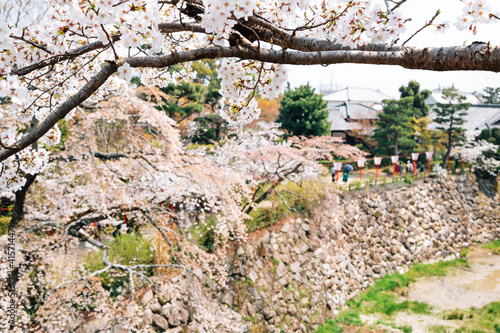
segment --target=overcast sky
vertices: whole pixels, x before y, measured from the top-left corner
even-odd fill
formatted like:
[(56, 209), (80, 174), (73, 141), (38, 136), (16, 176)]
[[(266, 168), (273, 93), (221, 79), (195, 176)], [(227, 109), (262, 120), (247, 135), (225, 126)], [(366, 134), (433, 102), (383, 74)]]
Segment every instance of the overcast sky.
[[(337, 64), (326, 67), (320, 66), (289, 66), (289, 81), (293, 87), (308, 83), (318, 91), (321, 85), (327, 86), (331, 85), (335, 88), (352, 87), (367, 87), (372, 88), (394, 98), (399, 98), (398, 88), (402, 85), (406, 85), (412, 79), (418, 81), (423, 89), (436, 89), (440, 87), (448, 87), (453, 84), (460, 90), (466, 92), (481, 91), (488, 86), (496, 87), (500, 86), (500, 74), (489, 72), (470, 71), (438, 72), (419, 70), (410, 70), (397, 66), (350, 64)], [(406, 44), (412, 46), (453, 46), (468, 45), (474, 41), (490, 42), (494, 45), (500, 45), (500, 21), (492, 23), (478, 26), (478, 33), (474, 35), (468, 31), (459, 31), (453, 26), (444, 33), (434, 33), (435, 27), (429, 27)], [(403, 5), (401, 9), (405, 17), (412, 17), (412, 22), (407, 22), (407, 30), (401, 39), (405, 40), (423, 25), (425, 21), (431, 18), (437, 9), (441, 9), (441, 14), (435, 22), (449, 21), (453, 23), (460, 14), (463, 6), (458, 0), (410, 0), (408, 4)], [(500, 12), (500, 0), (489, 0), (493, 12)]]

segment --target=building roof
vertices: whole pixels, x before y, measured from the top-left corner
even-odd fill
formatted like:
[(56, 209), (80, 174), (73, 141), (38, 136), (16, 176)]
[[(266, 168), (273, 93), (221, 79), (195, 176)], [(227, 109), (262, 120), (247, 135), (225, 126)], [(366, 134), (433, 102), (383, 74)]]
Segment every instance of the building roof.
[[(329, 108), (329, 116), (328, 120), (331, 124), (331, 131), (357, 131), (369, 135), (373, 130), (373, 126), (369, 123), (364, 124), (356, 121), (362, 120), (376, 120), (379, 112), (375, 109), (361, 103), (345, 102)], [(355, 121), (347, 121), (350, 119)]]
[(347, 87), (336, 91), (330, 94), (323, 97), (323, 101), (324, 100), (328, 102), (332, 101), (349, 102), (347, 101), (356, 102), (381, 103), (385, 99), (393, 99), (389, 96), (385, 95), (378, 91), (373, 90), (369, 88), (357, 88)]
[[(431, 106), (435, 105), (437, 103), (447, 104), (449, 101), (443, 98), (442, 91), (443, 90), (432, 90), (430, 95), (425, 101), (425, 103)], [(479, 104), (481, 103), (479, 99), (471, 93), (465, 92), (455, 92), (461, 95), (466, 97), (466, 99), (462, 102), (466, 103), (475, 104)]]
[(347, 119), (351, 119), (362, 120), (360, 119), (374, 120), (378, 119), (378, 115), (380, 111), (374, 108), (368, 106), (361, 103), (351, 102), (345, 102), (343, 103), (329, 107), (329, 111), (335, 111), (339, 112)]
[(330, 130), (335, 132), (336, 131), (352, 131), (361, 130), (362, 126), (359, 124), (355, 122), (347, 122), (344, 117), (340, 112), (330, 112), (328, 117), (328, 121), (332, 124)]
[[(467, 115), (464, 117), (465, 123), (461, 127), (465, 129), (468, 132), (489, 128), (496, 127), (500, 127), (500, 105), (476, 104), (470, 107), (467, 111)], [(431, 109), (429, 116), (429, 120), (433, 120), (436, 116), (436, 113)], [(430, 129), (436, 128), (440, 125), (432, 122), (429, 126)]]

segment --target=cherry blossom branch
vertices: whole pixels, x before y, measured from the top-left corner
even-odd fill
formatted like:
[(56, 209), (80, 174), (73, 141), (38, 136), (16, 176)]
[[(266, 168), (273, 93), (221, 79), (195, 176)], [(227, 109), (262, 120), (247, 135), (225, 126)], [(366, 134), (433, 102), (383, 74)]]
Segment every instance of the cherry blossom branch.
[[(335, 51), (305, 52), (290, 50), (282, 50), (250, 49), (241, 47), (209, 47), (169, 54), (162, 57), (142, 57), (130, 58), (125, 61), (133, 67), (144, 67), (161, 68), (181, 63), (192, 61), (225, 57), (256, 60), (272, 63), (305, 65), (347, 63), (383, 64), (400, 66), (413, 69), (428, 69), (436, 71), (461, 70), (487, 70), (500, 73), (500, 47), (493, 47), (481, 44), (468, 46), (433, 48), (402, 47), (397, 51), (353, 51), (349, 50)], [(4, 160), (38, 140), (70, 112), (94, 93), (119, 67), (116, 63), (110, 62), (74, 95), (53, 112), (49, 114), (45, 120), (31, 132), (12, 145), (11, 149), (0, 149), (0, 161)]]
[(432, 25), (434, 21), (440, 14), (441, 13), (439, 9), (438, 9), (432, 18), (423, 25), (425, 26), (423, 26), (413, 34), (403, 43), (402, 42), (402, 46), (406, 45), (409, 41), (423, 30), (428, 27)]

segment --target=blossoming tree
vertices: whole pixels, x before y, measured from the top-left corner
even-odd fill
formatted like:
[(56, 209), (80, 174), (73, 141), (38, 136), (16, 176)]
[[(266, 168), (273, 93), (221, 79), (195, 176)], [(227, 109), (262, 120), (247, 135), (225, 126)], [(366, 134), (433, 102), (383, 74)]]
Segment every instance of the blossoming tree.
[[(127, 81), (139, 73), (144, 84), (163, 86), (190, 71), (190, 62), (201, 59), (225, 58), (219, 74), (221, 78), (222, 114), (230, 121), (239, 123), (253, 120), (259, 113), (255, 99), (256, 88), (263, 97), (275, 97), (286, 80), (286, 71), (282, 64), (310, 65), (314, 64), (361, 63), (398, 65), (408, 68), (437, 70), (480, 70), (499, 71), (500, 48), (479, 42), (473, 45), (441, 48), (423, 48), (405, 47), (398, 37), (405, 28), (406, 17), (397, 11), (409, 0), (403, 0), (383, 8), (375, 3), (364, 1), (303, 1), (279, 2), (267, 1), (137, 0), (133, 1), (105, 0), (88, 1), (78, 0), (51, 0), (45, 18), (36, 24), (25, 27), (7, 25), (4, 20), (0, 20), (0, 97), (5, 105), (4, 112), (18, 121), (30, 121), (34, 116), (40, 123), (27, 134), (20, 135), (13, 131), (3, 131), (0, 158), (2, 162), (1, 189), (16, 190), (25, 183), (22, 173), (33, 173), (43, 168), (47, 161), (43, 148), (28, 149), (37, 140), (44, 144), (57, 142), (58, 132), (57, 123), (85, 101), (101, 99), (109, 90), (118, 95), (125, 90)], [(458, 18), (456, 24), (460, 29), (476, 30), (477, 25), (498, 19), (498, 15), (490, 8), (485, 0), (463, 2), (463, 15)], [(438, 23), (435, 15), (426, 25), (444, 31), (448, 23)]]
[[(6, 270), (4, 261), (0, 271), (2, 281), (17, 275), (17, 298), (22, 307), (15, 325), (11, 325), (2, 312), (2, 329), (9, 331), (68, 331), (82, 313), (91, 309), (100, 316), (122, 321), (126, 329), (139, 331), (138, 306), (134, 301), (134, 276), (149, 281), (141, 265), (124, 266), (109, 260), (106, 246), (91, 234), (92, 223), (110, 220), (125, 211), (150, 224), (169, 242), (162, 203), (176, 203), (194, 207), (189, 212), (211, 211), (219, 221), (216, 225), (217, 241), (244, 240), (245, 234), (241, 204), (251, 196), (244, 174), (220, 167), (215, 160), (183, 153), (171, 120), (144, 105), (129, 112), (119, 107), (130, 102), (127, 90), (132, 78), (140, 74), (142, 84), (161, 87), (190, 77), (190, 62), (204, 59), (221, 58), (221, 115), (230, 123), (240, 124), (254, 120), (259, 114), (255, 98), (257, 94), (271, 99), (277, 96), (286, 80), (285, 64), (308, 65), (316, 64), (359, 63), (399, 65), (408, 68), (438, 70), (479, 70), (500, 71), (500, 48), (487, 44), (441, 48), (408, 48), (399, 38), (407, 18), (397, 11), (409, 0), (401, 0), (385, 7), (366, 1), (286, 1), (282, 2), (246, 0), (227, 1), (191, 0), (46, 0), (48, 9), (43, 20), (28, 26), (10, 25), (0, 18), (0, 98), (1, 108), (0, 191), (17, 191), (25, 185), (27, 177), (48, 170), (41, 178), (46, 195), (31, 208), (30, 221), (61, 228), (51, 237), (38, 237), (32, 233), (19, 234), (16, 247), (15, 272)], [(83, 103), (92, 106), (114, 95), (120, 102), (111, 114), (99, 109), (81, 115), (79, 129), (70, 135), (69, 143), (75, 159), (72, 167), (64, 161), (72, 156), (61, 156), (59, 166), (51, 164), (48, 147), (56, 145), (62, 136), (57, 123), (74, 115)], [(93, 272), (66, 272), (74, 267), (59, 264), (60, 271), (55, 270), (56, 253), (76, 244), (77, 238), (103, 250), (104, 269)], [(212, 256), (192, 246), (188, 239), (177, 240), (189, 254), (178, 251), (176, 264), (158, 264), (155, 268), (176, 267), (187, 271), (194, 267), (206, 269), (208, 282), (214, 282), (208, 272), (215, 271), (219, 282), (224, 283), (223, 256)], [(498, 15), (483, 0), (465, 1), (463, 15), (456, 20), (459, 28), (476, 30), (476, 25), (498, 19)], [(95, 277), (110, 270), (119, 270), (130, 277), (129, 294), (110, 299)], [(98, 133), (100, 119), (126, 125), (128, 132), (120, 151), (100, 151), (107, 136)], [(272, 157), (288, 155), (294, 144), (309, 156), (294, 156), (309, 160), (325, 152), (325, 142), (297, 140), (292, 146), (268, 147), (261, 152)], [(251, 162), (248, 172), (264, 179), (289, 177), (283, 164), (269, 162), (264, 169), (255, 163), (261, 156), (251, 149), (240, 157)], [(192, 327), (196, 332), (234, 330), (219, 312), (213, 312), (209, 302), (199, 297), (198, 312), (212, 327)], [(146, 136), (136, 128), (145, 124), (154, 129), (155, 138)], [(1, 310), (9, 304), (8, 291), (2, 289)], [(434, 17), (428, 25), (440, 30), (447, 28)], [(304, 160), (301, 164), (306, 174), (315, 167)], [(73, 261), (64, 257), (64, 263)]]

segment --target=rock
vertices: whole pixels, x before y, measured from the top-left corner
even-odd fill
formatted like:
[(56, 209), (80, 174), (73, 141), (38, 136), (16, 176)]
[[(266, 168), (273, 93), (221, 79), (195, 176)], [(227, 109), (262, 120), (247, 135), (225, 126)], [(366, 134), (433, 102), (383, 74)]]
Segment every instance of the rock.
[(153, 323), (157, 326), (165, 330), (168, 330), (169, 326), (169, 324), (167, 320), (162, 316), (158, 314), (154, 314), (152, 320), (153, 318)]
[(97, 318), (91, 320), (84, 325), (79, 327), (76, 331), (76, 333), (93, 333), (101, 331), (105, 329), (109, 324), (111, 320), (110, 319), (102, 318)]
[(153, 322), (153, 314), (151, 310), (150, 309), (146, 309), (142, 318), (141, 318), (142, 320), (139, 327), (144, 328), (152, 324)]
[(162, 307), (158, 302), (153, 302), (149, 304), (148, 307), (153, 313), (159, 313)]
[(281, 262), (278, 264), (277, 271), (278, 278), (279, 276), (280, 278), (284, 276), (287, 272), (287, 268), (286, 267), (283, 263), (284, 262)]
[(299, 272), (300, 266), (301, 266), (300, 262), (295, 262), (291, 264), (290, 267), (291, 272), (295, 273)]
[(276, 315), (276, 312), (270, 309), (266, 308), (264, 309), (263, 310), (264, 318), (269, 321), (269, 320), (273, 319)]
[(182, 324), (186, 324), (188, 323), (189, 315), (189, 311), (185, 308), (184, 307), (180, 310), (179, 314), (179, 318)]
[(176, 327), (180, 325), (181, 323), (180, 316), (180, 312), (176, 310), (174, 310), (169, 318), (168, 323), (169, 324), (174, 327)]
[(252, 268), (248, 274), (248, 278), (254, 282), (258, 279), (258, 276), (254, 269)]
[(150, 289), (145, 293), (141, 299), (140, 303), (144, 306), (145, 306), (153, 299), (154, 295), (152, 290)]

